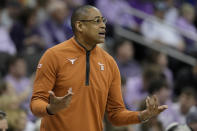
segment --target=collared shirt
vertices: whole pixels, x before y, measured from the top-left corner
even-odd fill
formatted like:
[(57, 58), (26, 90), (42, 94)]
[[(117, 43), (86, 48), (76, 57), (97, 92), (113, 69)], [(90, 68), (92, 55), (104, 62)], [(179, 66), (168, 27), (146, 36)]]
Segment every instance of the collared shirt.
[[(97, 46), (90, 51), (87, 51), (81, 46), (76, 42), (74, 38), (69, 39), (69, 40), (55, 46), (47, 50), (39, 62), (35, 80), (33, 94), (31, 102), (31, 109), (34, 114), (43, 118), (41, 125), (41, 131), (66, 131), (64, 130), (73, 131), (102, 131), (103, 129), (102, 121), (104, 116), (105, 110), (107, 110), (109, 119), (113, 124), (118, 125), (123, 125), (130, 124), (139, 123), (138, 112), (130, 111), (126, 110), (123, 101), (121, 92), (121, 88), (120, 75), (118, 68), (113, 58), (104, 51), (104, 50)], [(46, 110), (46, 106), (48, 105), (49, 97), (48, 91), (53, 90), (56, 96), (64, 96), (71, 87), (74, 94), (72, 98), (71, 102), (67, 108), (63, 109), (54, 115), (49, 115)]]

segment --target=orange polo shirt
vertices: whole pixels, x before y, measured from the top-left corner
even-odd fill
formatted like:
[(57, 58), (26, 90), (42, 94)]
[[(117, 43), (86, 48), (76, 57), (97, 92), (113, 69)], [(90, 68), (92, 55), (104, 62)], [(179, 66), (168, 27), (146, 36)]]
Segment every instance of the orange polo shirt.
[[(102, 131), (103, 129), (102, 121), (106, 109), (108, 116), (109, 120), (115, 125), (123, 125), (139, 123), (138, 114), (139, 112), (130, 111), (126, 110), (123, 101), (121, 93), (121, 86), (120, 75), (119, 70), (116, 63), (112, 57), (102, 49), (97, 46), (90, 51), (86, 51), (80, 44), (75, 41), (74, 37), (49, 49), (45, 53), (42, 57), (38, 65), (31, 102), (31, 109), (33, 113), (37, 116), (42, 117), (41, 127), (40, 131)], [(46, 110), (49, 100), (49, 95), (48, 91), (53, 90), (56, 96), (63, 96), (68, 93), (67, 90), (71, 87), (74, 94), (71, 101), (70, 105), (66, 108), (60, 111), (54, 115), (49, 115)]]

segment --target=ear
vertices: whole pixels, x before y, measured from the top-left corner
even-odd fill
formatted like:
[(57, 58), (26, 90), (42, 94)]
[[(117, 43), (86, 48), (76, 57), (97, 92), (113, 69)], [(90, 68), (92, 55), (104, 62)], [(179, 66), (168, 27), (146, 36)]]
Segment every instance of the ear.
[(75, 24), (76, 29), (78, 32), (82, 32), (83, 28), (83, 26), (81, 22), (79, 21), (78, 20)]

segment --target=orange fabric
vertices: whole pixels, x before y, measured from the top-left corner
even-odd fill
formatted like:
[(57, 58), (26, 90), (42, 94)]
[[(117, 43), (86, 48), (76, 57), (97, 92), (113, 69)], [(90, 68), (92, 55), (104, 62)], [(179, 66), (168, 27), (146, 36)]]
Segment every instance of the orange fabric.
[[(138, 114), (140, 112), (135, 112), (126, 110), (122, 98), (121, 91), (120, 74), (117, 66), (115, 62), (111, 56), (107, 54), (104, 50), (97, 46), (91, 51), (90, 56), (90, 66), (89, 85), (87, 86), (85, 85), (86, 73), (86, 53), (85, 49), (76, 42), (74, 38), (72, 38), (67, 41), (48, 49), (42, 57), (38, 65), (31, 102), (31, 110), (36, 116), (43, 117), (40, 131), (102, 131), (103, 129), (102, 122), (104, 115), (106, 109), (108, 114), (109, 119), (113, 124), (118, 125), (125, 125), (130, 124), (139, 123)], [(70, 104), (67, 108), (62, 110), (54, 115), (48, 115), (46, 109), (49, 99), (48, 101), (49, 96), (48, 91), (53, 90), (56, 96), (63, 96), (68, 93), (66, 92), (71, 86), (74, 94)], [(69, 59), (76, 59), (73, 64)], [(97, 63), (104, 64), (102, 68), (102, 66)]]

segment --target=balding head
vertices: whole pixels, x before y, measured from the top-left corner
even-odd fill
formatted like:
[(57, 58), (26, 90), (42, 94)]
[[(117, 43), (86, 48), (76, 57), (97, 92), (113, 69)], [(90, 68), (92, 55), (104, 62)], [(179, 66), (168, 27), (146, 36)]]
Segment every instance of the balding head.
[(71, 19), (71, 24), (73, 32), (75, 33), (76, 29), (75, 30), (75, 25), (76, 21), (81, 20), (87, 17), (85, 16), (88, 16), (89, 10), (89, 9), (94, 8), (96, 7), (89, 5), (84, 5), (82, 6), (81, 6), (75, 9), (72, 14)]

